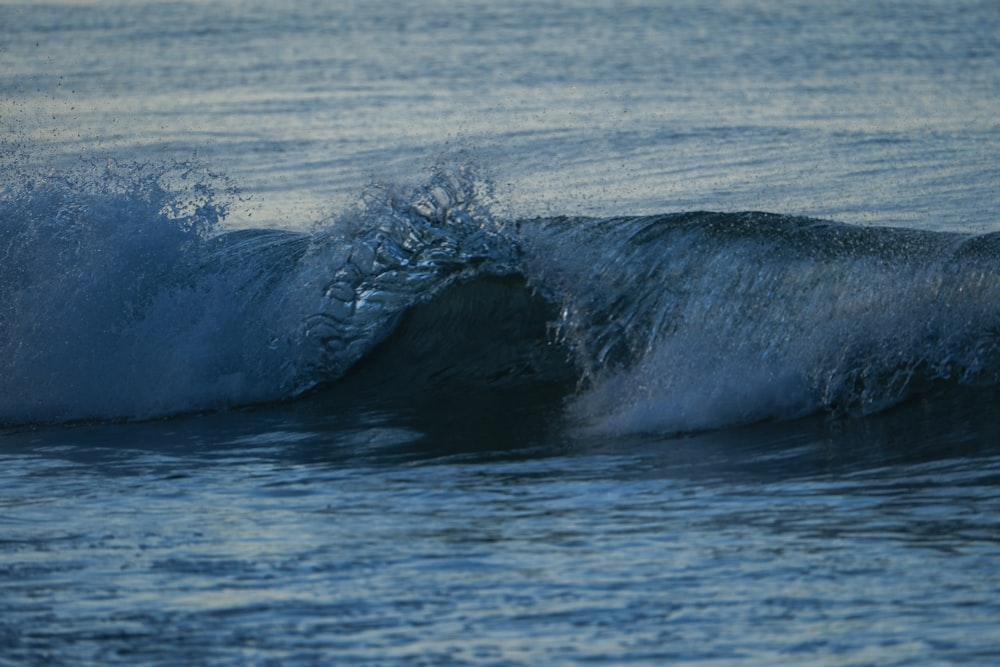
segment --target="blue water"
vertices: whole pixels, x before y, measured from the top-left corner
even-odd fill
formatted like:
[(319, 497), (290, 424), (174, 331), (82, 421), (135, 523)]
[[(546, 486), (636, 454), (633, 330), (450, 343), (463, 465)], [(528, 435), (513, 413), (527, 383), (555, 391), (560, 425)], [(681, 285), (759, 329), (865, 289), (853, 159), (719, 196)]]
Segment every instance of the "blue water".
[(994, 665), (1000, 658), (1000, 430), (996, 418), (1000, 385), (1000, 126), (1000, 11), (994, 2), (534, 3), (269, 3), (0, 3), (0, 665), (215, 664), (453, 664)]

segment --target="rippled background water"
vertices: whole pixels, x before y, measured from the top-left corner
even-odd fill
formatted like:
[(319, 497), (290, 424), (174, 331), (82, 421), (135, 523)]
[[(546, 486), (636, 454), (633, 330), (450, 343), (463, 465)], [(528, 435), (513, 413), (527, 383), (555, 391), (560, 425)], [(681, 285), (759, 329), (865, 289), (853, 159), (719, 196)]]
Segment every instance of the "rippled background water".
[(997, 9), (993, 1), (934, 2), (641, 2), (392, 2), (370, 7), (360, 3), (290, 2), (279, 8), (265, 2), (231, 0), (215, 3), (187, 2), (4, 4), (2, 118), (31, 161), (43, 165), (103, 154), (148, 161), (198, 157), (236, 180), (259, 207), (252, 224), (302, 225), (315, 213), (351, 204), (369, 179), (411, 181), (428, 163), (462, 154), (491, 168), (507, 204), (519, 214), (640, 214), (682, 209), (764, 210), (857, 222), (993, 227), (997, 200)]
[[(928, 396), (880, 416), (832, 420), (824, 417), (691, 435), (589, 436), (579, 433), (559, 402), (546, 395), (472, 397), (461, 405), (314, 398), (289, 405), (141, 423), (9, 428), (0, 435), (0, 664), (853, 664), (995, 664), (999, 658), (1000, 454), (992, 391)], [(231, 225), (306, 227), (319, 216), (353, 206), (368, 181), (422, 182), (428, 164), (473, 162), (492, 174), (499, 208), (511, 215), (640, 213), (692, 209), (760, 209), (872, 224), (975, 231), (997, 230), (1000, 9), (986, 2), (472, 3), (5, 3), (0, 6), (0, 117), (5, 174), (71, 168), (94, 161), (167, 163), (194, 158), (236, 182), (244, 194)]]

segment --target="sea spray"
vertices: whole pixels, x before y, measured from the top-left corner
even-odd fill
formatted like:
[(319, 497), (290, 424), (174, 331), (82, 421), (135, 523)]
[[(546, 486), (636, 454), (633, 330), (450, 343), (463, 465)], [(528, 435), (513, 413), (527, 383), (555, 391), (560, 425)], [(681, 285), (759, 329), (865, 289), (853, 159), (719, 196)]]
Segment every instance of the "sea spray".
[(384, 339), (407, 309), (430, 300), (451, 284), (515, 271), (516, 248), (489, 215), (470, 178), (436, 172), (422, 188), (373, 188), (363, 209), (314, 226), (311, 232), (222, 228), (230, 202), (217, 197), (211, 174), (199, 180), (188, 165), (163, 169), (109, 164), (86, 176), (58, 174), (21, 178), (5, 189), (0, 210), (0, 246), (3, 250), (0, 290), (0, 423), (93, 419), (129, 419), (287, 399), (336, 380)]

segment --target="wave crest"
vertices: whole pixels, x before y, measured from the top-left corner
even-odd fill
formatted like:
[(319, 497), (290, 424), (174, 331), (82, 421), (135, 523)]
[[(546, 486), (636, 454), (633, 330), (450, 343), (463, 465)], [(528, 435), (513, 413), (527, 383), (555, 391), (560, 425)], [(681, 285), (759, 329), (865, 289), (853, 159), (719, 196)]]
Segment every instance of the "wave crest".
[(470, 168), (451, 173), (437, 168), (428, 183), (418, 188), (403, 188), (381, 184), (372, 185), (365, 194), (363, 210), (314, 236), (309, 261), (316, 266), (316, 275), (330, 278), (322, 287), (323, 298), (318, 309), (306, 318), (302, 337), (316, 341), (305, 382), (295, 390), (295, 394), (340, 377), (388, 334), (406, 309), (434, 299), (448, 286), (483, 276), (502, 276), (517, 273), (519, 249), (502, 224), (494, 219), (488, 198), (483, 196), (485, 182)]

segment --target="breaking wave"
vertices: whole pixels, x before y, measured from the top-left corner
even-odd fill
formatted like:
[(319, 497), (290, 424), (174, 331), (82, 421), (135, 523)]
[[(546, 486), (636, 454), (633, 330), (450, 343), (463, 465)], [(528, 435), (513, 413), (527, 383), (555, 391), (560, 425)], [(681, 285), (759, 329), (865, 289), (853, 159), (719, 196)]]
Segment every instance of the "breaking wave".
[(8, 175), (0, 203), (0, 422), (10, 425), (96, 419), (137, 419), (290, 399), (349, 381), (398, 395), (444, 389), (560, 385), (573, 422), (597, 432), (686, 431), (828, 411), (835, 414), (867, 414), (951, 385), (1000, 385), (1000, 236), (864, 227), (765, 213), (686, 212), (642, 217), (505, 219), (495, 214), (488, 182), (469, 170), (436, 171), (421, 188), (371, 187), (358, 209), (303, 230), (226, 230), (224, 223), (234, 191), (219, 178), (185, 165), (165, 169), (110, 166), (81, 174)]

